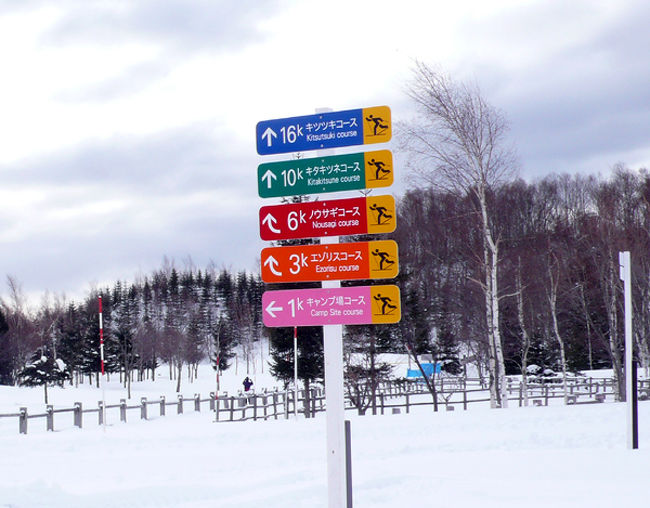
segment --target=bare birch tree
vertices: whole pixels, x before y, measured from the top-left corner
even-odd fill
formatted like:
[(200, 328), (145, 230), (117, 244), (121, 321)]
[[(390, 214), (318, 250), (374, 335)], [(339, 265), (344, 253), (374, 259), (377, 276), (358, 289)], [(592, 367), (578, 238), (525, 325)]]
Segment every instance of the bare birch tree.
[(416, 180), (459, 195), (471, 195), (474, 199), (483, 241), (482, 264), (483, 279), (480, 283), (484, 294), (487, 331), (489, 346), (490, 394), (492, 407), (507, 407), (507, 391), (502, 342), (499, 323), (499, 239), (495, 231), (488, 199), (490, 191), (516, 175), (514, 152), (506, 146), (507, 120), (483, 98), (478, 87), (456, 82), (444, 74), (418, 61), (414, 70), (414, 76), (407, 89), (407, 94), (416, 103), (419, 115), (418, 119), (401, 126), (403, 147), (411, 157), (409, 165)]
[(560, 330), (558, 322), (558, 311), (557, 307), (558, 289), (560, 278), (560, 262), (557, 258), (554, 253), (550, 253), (547, 268), (548, 281), (547, 294), (550, 315), (552, 322), (553, 334), (557, 341), (560, 354), (560, 361), (562, 372), (562, 382), (564, 398), (564, 405), (568, 404), (567, 366), (566, 351), (565, 342)]

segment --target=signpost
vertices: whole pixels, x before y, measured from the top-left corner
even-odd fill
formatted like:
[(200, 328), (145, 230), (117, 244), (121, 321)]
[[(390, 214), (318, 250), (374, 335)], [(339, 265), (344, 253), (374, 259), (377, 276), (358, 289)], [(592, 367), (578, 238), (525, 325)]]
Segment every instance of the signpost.
[(259, 214), (261, 239), (267, 241), (330, 236), (389, 233), (395, 230), (396, 225), (394, 197), (388, 195), (296, 203), (261, 207)]
[(307, 282), (331, 280), (386, 279), (396, 277), (399, 271), (397, 242), (390, 240), (336, 244), (324, 244), (282, 247), (271, 247), (263, 249), (261, 255), (261, 264), (262, 280), (267, 283), (294, 282)]
[(332, 112), (327, 112), (304, 116), (262, 121), (256, 125), (256, 141), (258, 154), (265, 155), (335, 148), (349, 146), (377, 143), (384, 143), (390, 141), (392, 134), (391, 111), (386, 105), (367, 108)]
[(351, 325), (358, 324), (384, 324), (400, 322), (401, 313), (399, 288), (394, 285), (380, 285), (376, 286), (345, 287), (339, 288), (285, 290), (264, 292), (262, 300), (263, 318), (264, 324), (269, 327), (316, 326), (339, 324)]
[(362, 153), (264, 163), (258, 166), (258, 193), (261, 198), (356, 190), (391, 186), (393, 182), (393, 164), (392, 155), (389, 150), (382, 150)]
[[(298, 326), (323, 326), (327, 421), (328, 507), (340, 508), (345, 502), (344, 475), (344, 399), (342, 346), (343, 324), (374, 324), (399, 322), (401, 313), (399, 287), (391, 285), (340, 288), (340, 279), (394, 278), (398, 271), (397, 245), (392, 241), (384, 241), (338, 244), (338, 236), (364, 234), (391, 233), (396, 227), (395, 200), (390, 196), (379, 196), (298, 203), (261, 207), (259, 214), (261, 239), (270, 241), (322, 237), (322, 245), (268, 248), (262, 251), (262, 274), (264, 282), (322, 281), (323, 288), (265, 292), (262, 299), (264, 324), (269, 327), (294, 326), (294, 342)], [(278, 197), (354, 190), (390, 186), (393, 181), (393, 163), (390, 151), (381, 150), (366, 153), (342, 155), (320, 153), (321, 157), (266, 163), (258, 165), (258, 192), (261, 197)], [(259, 155), (267, 155), (388, 142), (392, 135), (391, 111), (386, 105), (338, 112), (321, 111), (314, 115), (263, 121), (256, 126), (256, 144)], [(346, 505), (351, 506), (351, 495)]]

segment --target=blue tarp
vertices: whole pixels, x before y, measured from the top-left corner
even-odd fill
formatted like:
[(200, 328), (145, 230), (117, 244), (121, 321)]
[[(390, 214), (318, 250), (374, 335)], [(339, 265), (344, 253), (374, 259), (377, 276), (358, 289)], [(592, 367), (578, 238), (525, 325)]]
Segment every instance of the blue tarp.
[[(434, 363), (421, 363), (422, 369), (427, 376), (428, 377), (432, 377), (434, 370)], [(422, 373), (418, 367), (414, 369), (407, 369), (407, 378), (422, 378)], [(441, 365), (437, 363), (435, 365), (435, 373), (439, 374), (441, 371)]]

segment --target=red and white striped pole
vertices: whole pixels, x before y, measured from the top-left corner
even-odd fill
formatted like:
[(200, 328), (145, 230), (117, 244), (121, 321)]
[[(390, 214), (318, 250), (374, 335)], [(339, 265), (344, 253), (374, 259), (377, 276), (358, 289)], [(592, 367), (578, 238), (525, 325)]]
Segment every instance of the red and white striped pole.
[(106, 422), (106, 413), (105, 390), (105, 377), (104, 354), (104, 345), (103, 322), (103, 315), (102, 300), (102, 296), (98, 296), (99, 314), (99, 323), (100, 345), (100, 361), (101, 365), (102, 385), (102, 422), (105, 430)]

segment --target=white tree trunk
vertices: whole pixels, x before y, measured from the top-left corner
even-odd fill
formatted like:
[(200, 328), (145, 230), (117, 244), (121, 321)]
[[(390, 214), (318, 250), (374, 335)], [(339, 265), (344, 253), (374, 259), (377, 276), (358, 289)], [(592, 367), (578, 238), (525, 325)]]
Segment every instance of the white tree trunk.
[(568, 393), (567, 378), (566, 361), (565, 344), (559, 330), (556, 307), (557, 295), (557, 287), (558, 281), (554, 279), (550, 265), (549, 266), (549, 277), (551, 286), (549, 296), (549, 301), (553, 326), (553, 330), (560, 349), (560, 359), (561, 363), (563, 384), (564, 404), (568, 405)]
[(492, 264), (492, 292), (491, 296), (493, 304), (492, 314), (496, 361), (497, 362), (500, 396), (501, 408), (508, 408), (508, 389), (505, 368), (505, 364), (499, 322), (499, 317), (498, 284), (497, 278), (498, 266), (498, 246), (492, 242), (490, 234), (489, 238), (491, 246)]
[(525, 325), (523, 298), (523, 286), (521, 278), (521, 263), (519, 262), (516, 281), (518, 320), (522, 333), (522, 348), (523, 350), (521, 358), (522, 390), (523, 404), (527, 407), (529, 403), (528, 396), (527, 363), (528, 354), (530, 347), (530, 336)]
[[(508, 408), (508, 394), (502, 343), (501, 339), (499, 323), (498, 278), (498, 246), (492, 236), (488, 216), (485, 189), (479, 189), (478, 196), (481, 209), (484, 243), (484, 256), (486, 275), (485, 295), (487, 311), (486, 310), (488, 333), (488, 339), (491, 343), (493, 359), (490, 363), (491, 374), (496, 382), (494, 398), (500, 402), (501, 407)], [(491, 407), (495, 407), (493, 401), (493, 394), (491, 385)]]
[(490, 408), (497, 408), (498, 395), (497, 390), (498, 382), (496, 360), (496, 350), (494, 341), (493, 324), (493, 303), (491, 287), (492, 282), (491, 269), (491, 265), (489, 262), (489, 250), (486, 244), (484, 247), (485, 284), (484, 292), (488, 346), (488, 377), (490, 396)]

